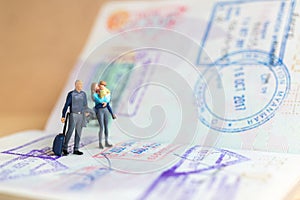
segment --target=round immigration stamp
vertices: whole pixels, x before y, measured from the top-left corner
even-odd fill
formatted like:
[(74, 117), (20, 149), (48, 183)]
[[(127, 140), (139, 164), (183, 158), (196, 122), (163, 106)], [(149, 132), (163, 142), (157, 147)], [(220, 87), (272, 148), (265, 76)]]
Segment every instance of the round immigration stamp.
[(196, 83), (195, 90), (199, 113), (199, 120), (208, 127), (215, 130), (223, 132), (240, 132), (255, 128), (263, 124), (272, 118), (284, 99), (290, 87), (290, 77), (287, 69), (282, 60), (262, 51), (251, 50), (249, 51), (242, 51), (231, 53), (216, 61), (214, 66), (220, 71), (209, 76), (209, 69), (207, 70), (206, 83), (201, 79)]

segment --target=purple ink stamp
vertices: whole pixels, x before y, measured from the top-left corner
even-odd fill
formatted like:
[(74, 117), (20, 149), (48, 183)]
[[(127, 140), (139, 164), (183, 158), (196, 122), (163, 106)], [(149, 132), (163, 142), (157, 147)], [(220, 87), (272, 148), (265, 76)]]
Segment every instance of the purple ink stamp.
[[(180, 161), (175, 165), (161, 174), (148, 188), (140, 197), (139, 199), (149, 199), (174, 197), (180, 199), (194, 199), (200, 192), (202, 197), (218, 197), (218, 194), (209, 193), (209, 189), (214, 189), (214, 191), (223, 191), (221, 195), (225, 194), (233, 199), (236, 193), (236, 189), (240, 182), (238, 177), (229, 177), (225, 174), (213, 175), (223, 168), (250, 160), (243, 156), (227, 150), (211, 148), (204, 148), (199, 146), (195, 146), (191, 148), (182, 156)], [(202, 191), (205, 191), (202, 196)]]
[[(20, 146), (1, 152), (2, 153), (16, 156), (16, 157), (0, 165), (0, 181), (3, 181), (13, 179), (50, 173), (68, 169), (68, 167), (58, 161), (61, 157), (54, 155), (51, 149), (50, 144), (55, 135), (49, 135), (39, 138)], [(97, 141), (99, 139), (95, 136), (88, 136), (83, 138), (80, 146), (82, 147)], [(70, 148), (72, 145), (70, 143)]]

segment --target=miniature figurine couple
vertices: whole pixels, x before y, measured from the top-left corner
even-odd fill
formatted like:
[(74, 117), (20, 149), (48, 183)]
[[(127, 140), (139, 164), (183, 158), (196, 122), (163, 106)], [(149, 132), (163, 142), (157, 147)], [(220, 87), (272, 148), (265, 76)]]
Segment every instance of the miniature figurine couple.
[[(69, 107), (70, 112), (69, 123), (68, 129), (66, 134), (63, 146), (63, 155), (68, 155), (68, 144), (74, 130), (75, 128), (75, 138), (74, 143), (73, 154), (80, 155), (84, 154), (79, 149), (79, 145), (81, 136), (82, 128), (86, 126), (85, 114), (88, 109), (86, 93), (82, 89), (83, 84), (81, 80), (75, 80), (75, 89), (69, 92), (64, 106), (62, 111), (62, 115), (61, 122), (65, 124), (65, 119), (66, 113)], [(99, 84), (93, 83), (91, 88), (92, 98), (95, 103), (95, 108), (97, 118), (100, 126), (99, 135), (99, 145), (100, 149), (103, 149), (102, 140), (103, 130), (105, 135), (105, 147), (112, 147), (112, 145), (108, 143), (108, 112), (110, 113), (113, 119), (116, 119), (116, 115), (114, 115), (111, 108), (109, 104), (111, 98), (110, 95), (110, 91), (106, 87), (106, 81), (100, 81)]]

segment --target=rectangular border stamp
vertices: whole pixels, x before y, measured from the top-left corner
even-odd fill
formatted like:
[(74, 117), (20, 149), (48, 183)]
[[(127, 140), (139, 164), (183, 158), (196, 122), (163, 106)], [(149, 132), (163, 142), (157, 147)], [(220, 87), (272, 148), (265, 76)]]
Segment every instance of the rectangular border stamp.
[(180, 148), (180, 145), (164, 144), (159, 143), (155, 142), (142, 142), (132, 141), (128, 141), (126, 142), (121, 142), (117, 144), (112, 148), (108, 149), (106, 149), (100, 153), (93, 156), (95, 158), (104, 158), (106, 157), (110, 159), (115, 159), (134, 160), (152, 162), (158, 161), (176, 150), (176, 149)]
[[(251, 50), (256, 50), (263, 51), (282, 60), (284, 56), (286, 43), (287, 41), (294, 8), (295, 8), (295, 0), (283, 1), (253, 0), (255, 1), (245, 0), (247, 1), (235, 1), (219, 2), (214, 5), (210, 19), (207, 26), (207, 29), (202, 40), (202, 47), (200, 48), (196, 63), (199, 65), (212, 65), (217, 59), (221, 59), (225, 55), (236, 51)], [(219, 54), (218, 58), (209, 58), (205, 51), (209, 54), (210, 45), (213, 45), (214, 40), (219, 39), (214, 36), (215, 32), (223, 32), (224, 37), (222, 39), (225, 41), (224, 48)], [(277, 6), (278, 11), (272, 19), (273, 21), (267, 19), (261, 20), (254, 18), (257, 17), (264, 18), (265, 6)], [(253, 16), (253, 13), (249, 12), (253, 8), (262, 9), (260, 13), (262, 16)], [(222, 26), (228, 30), (222, 30)], [(264, 42), (263, 46), (258, 45), (263, 42)], [(270, 45), (265, 45), (267, 41)]]

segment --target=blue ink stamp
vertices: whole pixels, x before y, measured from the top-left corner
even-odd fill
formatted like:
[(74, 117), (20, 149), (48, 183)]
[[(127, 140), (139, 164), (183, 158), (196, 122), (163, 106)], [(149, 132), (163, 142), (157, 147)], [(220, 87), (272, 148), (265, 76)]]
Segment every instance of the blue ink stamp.
[[(263, 124), (272, 118), (284, 99), (290, 87), (290, 78), (289, 73), (286, 67), (283, 63), (285, 48), (293, 12), (295, 5), (295, 0), (281, 1), (273, 1), (259, 0), (251, 1), (247, 0), (243, 1), (220, 2), (216, 3), (213, 9), (212, 14), (202, 41), (202, 47), (198, 53), (197, 63), (200, 68), (202, 66), (209, 67), (207, 71), (211, 71), (210, 67), (216, 67), (219, 72), (212, 75), (206, 75), (206, 80), (199, 80), (195, 87), (195, 91), (199, 108), (199, 120), (208, 127), (214, 130), (225, 132), (241, 132), (255, 128)], [(250, 10), (256, 10), (255, 16)], [(207, 53), (202, 53), (204, 49)]]
[[(249, 50), (258, 50), (266, 52), (272, 56), (283, 60), (285, 49), (293, 13), (295, 6), (295, 0), (279, 1), (257, 0), (252, 1), (248, 0), (243, 1), (237, 1), (219, 2), (215, 4), (205, 33), (202, 39), (202, 47), (199, 52), (197, 60), (197, 65), (213, 65), (214, 61), (227, 55), (234, 52)], [(252, 10), (256, 10), (255, 14), (253, 14)], [(207, 53), (202, 53), (204, 49)]]
[(77, 171), (66, 174), (63, 175), (63, 177), (66, 182), (63, 183), (58, 186), (57, 189), (62, 188), (67, 186), (70, 191), (75, 192), (80, 192), (91, 188), (96, 181), (103, 177), (111, 172), (112, 171), (108, 168), (100, 168), (96, 166), (89, 166), (91, 167), (87, 167), (77, 170)]
[(287, 69), (282, 60), (262, 51), (249, 50), (231, 53), (216, 61), (215, 66), (218, 70), (218, 74), (211, 75), (207, 80), (199, 79), (195, 87), (195, 93), (197, 100), (199, 112), (199, 120), (208, 127), (215, 130), (225, 132), (239, 132), (249, 130), (257, 127), (263, 124), (272, 118), (279, 107), (285, 98), (290, 88), (290, 77)]

